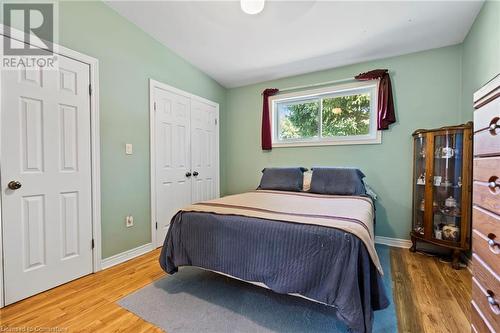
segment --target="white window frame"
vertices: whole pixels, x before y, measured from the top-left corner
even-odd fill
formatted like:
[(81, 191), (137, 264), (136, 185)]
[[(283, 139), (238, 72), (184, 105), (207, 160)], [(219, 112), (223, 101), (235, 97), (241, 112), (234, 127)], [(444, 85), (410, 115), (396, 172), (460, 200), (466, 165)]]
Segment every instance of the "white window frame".
[[(370, 81), (364, 81), (335, 85), (314, 89), (275, 95), (269, 98), (269, 109), (271, 113), (272, 125), (272, 148), (287, 147), (314, 146), (335, 145), (379, 144), (381, 144), (382, 140), (381, 130), (377, 130), (378, 85), (380, 80), (372, 80)], [(316, 97), (329, 97), (339, 95), (343, 95), (347, 92), (367, 88), (371, 89), (370, 112), (370, 129), (369, 134), (365, 135), (349, 136), (321, 137), (322, 113), (322, 109), (320, 109), (320, 126), (319, 133), (320, 137), (314, 138), (280, 140), (278, 136), (278, 125), (276, 108), (277, 102), (290, 101), (301, 99), (310, 99)]]

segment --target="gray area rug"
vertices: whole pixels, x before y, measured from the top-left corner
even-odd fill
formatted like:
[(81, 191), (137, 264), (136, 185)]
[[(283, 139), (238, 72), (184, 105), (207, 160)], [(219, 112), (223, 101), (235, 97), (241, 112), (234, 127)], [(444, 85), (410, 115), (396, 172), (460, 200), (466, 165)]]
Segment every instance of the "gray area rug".
[[(117, 303), (147, 321), (163, 329), (169, 333), (214, 332), (318, 332), (348, 332), (346, 326), (335, 317), (335, 309), (294, 296), (278, 294), (257, 286), (193, 267), (183, 267), (176, 274), (167, 276), (122, 299)], [(397, 332), (396, 316), (393, 303), (388, 309), (375, 312), (374, 332)], [(384, 282), (388, 296), (392, 303), (392, 282), (388, 247), (376, 245), (385, 273)]]

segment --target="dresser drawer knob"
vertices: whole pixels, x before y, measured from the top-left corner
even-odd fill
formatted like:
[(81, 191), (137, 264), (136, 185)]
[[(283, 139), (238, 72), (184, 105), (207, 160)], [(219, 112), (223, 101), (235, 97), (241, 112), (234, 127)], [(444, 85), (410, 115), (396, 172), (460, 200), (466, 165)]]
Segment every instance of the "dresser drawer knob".
[(496, 235), (492, 233), (489, 233), (487, 236), (487, 242), (491, 251), (495, 254), (500, 254), (500, 244), (494, 239), (496, 239)]
[(492, 311), (495, 315), (499, 315), (500, 313), (500, 307), (498, 303), (495, 299), (494, 297), (494, 293), (490, 290), (487, 290), (487, 298), (488, 304), (489, 304)]
[(495, 176), (491, 176), (489, 179), (488, 178), (487, 185), (491, 193), (496, 194), (500, 192), (496, 190), (499, 189), (500, 189), (500, 182), (499, 177)]
[[(495, 245), (496, 244), (495, 240), (496, 236), (494, 233), (488, 233), (487, 237), (488, 239), (488, 243), (491, 244)], [(494, 243), (491, 243), (492, 242)]]
[(496, 117), (492, 119), (490, 123), (489, 128), (488, 128), (491, 135), (496, 135), (496, 131), (500, 126), (499, 122), (500, 118), (498, 117)]

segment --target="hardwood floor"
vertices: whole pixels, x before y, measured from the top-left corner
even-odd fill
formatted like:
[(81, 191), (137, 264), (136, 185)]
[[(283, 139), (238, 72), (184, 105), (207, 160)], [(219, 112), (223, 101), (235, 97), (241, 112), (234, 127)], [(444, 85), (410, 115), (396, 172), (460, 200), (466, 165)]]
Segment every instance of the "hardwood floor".
[(391, 264), (393, 280), (393, 293), (398, 319), (399, 333), (415, 332), (436, 333), (447, 332), (454, 333), (471, 332), (470, 324), (471, 274), (467, 269), (456, 270), (452, 269), (450, 264), (441, 262), (435, 257), (430, 257), (420, 253), (411, 253), (405, 249), (391, 248)]
[[(161, 332), (161, 330), (117, 305), (115, 301), (165, 275), (158, 264), (159, 249), (150, 253), (109, 269), (79, 279), (9, 306), (0, 310), (0, 332), (17, 331), (33, 331), (36, 327), (41, 332)], [(469, 301), (471, 293), (471, 276), (466, 268), (456, 272), (447, 264), (441, 263), (437, 259), (418, 254), (412, 254), (408, 250), (392, 248), (391, 253), (392, 270), (394, 285), (394, 296), (400, 332), (425, 333), (454, 332), (452, 333), (470, 332), (469, 319)]]
[(0, 310), (0, 332), (8, 331), (1, 328), (33, 328), (37, 327), (54, 328), (51, 332), (163, 332), (157, 328), (119, 306), (115, 302), (124, 296), (147, 285), (165, 274), (158, 265), (159, 249), (150, 253), (100, 272), (89, 275), (1, 309)]

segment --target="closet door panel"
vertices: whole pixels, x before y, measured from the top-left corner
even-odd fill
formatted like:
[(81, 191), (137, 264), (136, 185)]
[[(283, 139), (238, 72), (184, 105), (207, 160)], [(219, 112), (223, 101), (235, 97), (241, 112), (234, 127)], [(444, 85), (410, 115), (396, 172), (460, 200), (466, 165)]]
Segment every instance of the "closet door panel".
[(191, 189), (191, 178), (186, 175), (191, 169), (191, 159), (190, 144), (191, 139), (190, 98), (159, 88), (155, 88), (155, 120), (156, 126), (155, 130), (156, 168), (156, 200), (157, 234), (156, 245), (161, 246), (167, 232), (171, 219), (180, 208), (188, 205), (192, 202)]
[(215, 106), (192, 98), (191, 105), (191, 159), (193, 176), (192, 183), (192, 192), (193, 202), (197, 202), (212, 199), (217, 197), (217, 189), (216, 182), (217, 178), (216, 147), (216, 133), (217, 127), (216, 120), (217, 114)]

